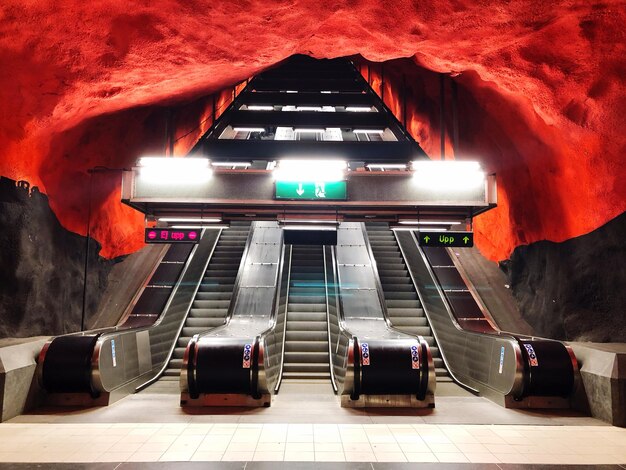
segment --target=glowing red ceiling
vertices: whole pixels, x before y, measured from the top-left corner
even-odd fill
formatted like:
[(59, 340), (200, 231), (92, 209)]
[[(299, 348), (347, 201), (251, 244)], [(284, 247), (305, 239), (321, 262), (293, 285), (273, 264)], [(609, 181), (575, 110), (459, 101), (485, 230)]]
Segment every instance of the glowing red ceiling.
[[(100, 165), (113, 168), (129, 166), (142, 152), (163, 152), (166, 108), (208, 94), (252, 75), (296, 52), (326, 58), (360, 53), (374, 62), (410, 56), (416, 65), (414, 72), (404, 65), (396, 70), (415, 77), (408, 88), (413, 99), (407, 126), (433, 157), (438, 157), (436, 127), (431, 125), (428, 102), (436, 103), (437, 92), (420, 68), (453, 74), (461, 87), (462, 135), (461, 152), (482, 157), (488, 170), (499, 174), (499, 207), (477, 220), (478, 244), (491, 259), (505, 259), (516, 245), (542, 239), (563, 240), (592, 230), (626, 209), (626, 170), (623, 156), (626, 151), (625, 35), (626, 9), (622, 1), (535, 1), (477, 2), (470, 0), (424, 1), (348, 1), (328, 2), (297, 0), (269, 2), (142, 1), (4, 0), (0, 8), (0, 175), (29, 180), (49, 195), (52, 206), (65, 228), (85, 234), (90, 186), (86, 169)], [(142, 217), (120, 204), (117, 188), (102, 175), (95, 175), (91, 185), (92, 234), (103, 244), (103, 255), (111, 257), (136, 250), (141, 244)], [(401, 94), (389, 83), (389, 104)]]

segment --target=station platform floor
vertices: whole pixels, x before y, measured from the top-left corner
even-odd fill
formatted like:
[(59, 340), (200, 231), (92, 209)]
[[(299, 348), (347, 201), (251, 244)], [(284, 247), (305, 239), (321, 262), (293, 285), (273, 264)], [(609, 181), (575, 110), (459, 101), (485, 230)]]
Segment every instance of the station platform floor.
[(319, 468), (390, 469), (418, 468), (462, 468), (499, 469), (534, 468), (585, 468), (599, 465), (603, 468), (626, 469), (626, 431), (572, 411), (510, 410), (464, 391), (452, 384), (440, 384), (435, 409), (342, 409), (329, 384), (285, 383), (269, 408), (244, 408), (186, 409), (179, 407), (178, 382), (158, 382), (139, 394), (129, 396), (110, 406), (86, 409), (42, 408), (0, 424), (0, 468), (117, 469), (150, 468), (177, 469), (189, 468), (246, 469), (290, 468), (299, 469)]

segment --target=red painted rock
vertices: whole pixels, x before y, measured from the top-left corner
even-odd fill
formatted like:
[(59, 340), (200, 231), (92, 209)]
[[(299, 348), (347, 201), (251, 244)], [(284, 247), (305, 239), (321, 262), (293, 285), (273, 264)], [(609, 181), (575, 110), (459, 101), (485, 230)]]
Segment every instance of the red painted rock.
[[(16, 179), (26, 179), (48, 194), (54, 210), (65, 228), (85, 234), (91, 192), (92, 234), (103, 244), (102, 255), (112, 257), (139, 249), (144, 218), (119, 203), (119, 189), (108, 172), (89, 176), (86, 170), (97, 166), (128, 168), (140, 154), (164, 151), (168, 107), (178, 108), (175, 150), (182, 153), (211, 121), (206, 104), (195, 100), (240, 81), (296, 52), (324, 58), (358, 54), (376, 62), (410, 56), (410, 63), (390, 64), (396, 75), (412, 75), (408, 88), (407, 127), (433, 157), (438, 158), (437, 85), (429, 71), (452, 73), (459, 84), (460, 144), (456, 158), (481, 157), (487, 170), (498, 173), (499, 207), (476, 220), (477, 244), (492, 259), (507, 258), (514, 246), (542, 239), (558, 241), (589, 232), (626, 209), (626, 170), (623, 156), (626, 151), (625, 32), (626, 10), (622, 1), (539, 1), (477, 2), (466, 0), (322, 3), (308, 0), (265, 2), (107, 0), (98, 2), (3, 0), (0, 11), (0, 174)], [(386, 85), (386, 100), (397, 113), (402, 91), (390, 80)], [(229, 89), (218, 100), (218, 107), (228, 102)]]

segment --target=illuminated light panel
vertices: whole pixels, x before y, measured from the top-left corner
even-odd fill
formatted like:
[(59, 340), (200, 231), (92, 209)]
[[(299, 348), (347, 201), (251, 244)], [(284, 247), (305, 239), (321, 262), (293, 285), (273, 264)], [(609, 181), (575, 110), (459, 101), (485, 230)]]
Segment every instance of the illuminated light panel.
[(464, 190), (478, 188), (485, 183), (485, 174), (482, 170), (478, 162), (470, 161), (413, 161), (412, 167), (414, 171), (414, 182), (419, 186), (427, 189)]
[(277, 166), (272, 173), (275, 181), (296, 182), (314, 181), (329, 182), (342, 181), (345, 176), (345, 172), (347, 165), (346, 161), (340, 160), (318, 160), (296, 159), (285, 159), (279, 161)]
[(407, 166), (406, 164), (366, 164), (367, 168), (371, 170), (375, 169), (388, 170), (404, 170), (408, 167)]
[(172, 229), (185, 230), (192, 229), (190, 230), (209, 229), (228, 229), (230, 225), (226, 224), (214, 224), (212, 225), (179, 225), (171, 226)]
[(300, 106), (296, 107), (297, 112), (298, 111), (314, 111), (318, 112), (323, 110), (323, 108), (322, 107), (308, 106)]
[(236, 127), (235, 126), (234, 131), (239, 132), (265, 132), (265, 128), (255, 127)]
[(273, 106), (263, 105), (251, 105), (247, 106), (248, 111), (249, 110), (256, 111), (273, 111), (274, 109), (274, 107)]
[(337, 230), (336, 226), (324, 225), (313, 225), (301, 224), (299, 225), (284, 225), (282, 228), (285, 230), (306, 230), (327, 231), (335, 231)]
[(294, 132), (299, 133), (322, 133), (326, 131), (326, 129), (324, 128), (294, 128)]
[(384, 130), (382, 129), (355, 129), (354, 128), (353, 133), (372, 134), (384, 134)]
[(217, 223), (221, 222), (221, 218), (214, 217), (208, 218), (193, 218), (171, 217), (163, 217), (158, 219), (160, 222), (175, 223), (190, 223), (194, 224), (211, 223)]
[(404, 226), (390, 226), (390, 229), (396, 231), (418, 231), (439, 232), (445, 232), (449, 230), (441, 227), (432, 227), (414, 226), (406, 225)]
[(194, 184), (206, 182), (211, 178), (212, 172), (209, 159), (192, 157), (184, 158), (160, 157), (141, 157), (138, 163), (140, 177), (147, 181), (163, 184)]
[(212, 162), (212, 166), (217, 167), (223, 167), (228, 168), (235, 167), (246, 168), (252, 165), (251, 164), (250, 162)]
[(464, 222), (461, 221), (448, 221), (426, 220), (414, 220), (405, 219), (397, 221), (399, 224), (418, 225), (454, 225), (459, 224)]
[(344, 109), (348, 112), (371, 112), (373, 108), (369, 107), (361, 107), (353, 106), (349, 106)]

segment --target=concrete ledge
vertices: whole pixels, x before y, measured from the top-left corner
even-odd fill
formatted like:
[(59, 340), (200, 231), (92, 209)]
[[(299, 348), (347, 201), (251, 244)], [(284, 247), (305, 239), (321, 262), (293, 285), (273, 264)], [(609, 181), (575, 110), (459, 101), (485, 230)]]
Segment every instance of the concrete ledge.
[(578, 395), (575, 399), (576, 408), (590, 412), (592, 416), (617, 426), (626, 427), (626, 343), (569, 343), (579, 361), (582, 386)]
[(34, 383), (36, 367), (36, 359), (42, 347), (49, 337), (35, 337), (19, 339), (9, 338), (0, 341), (0, 423), (21, 414), (32, 406), (32, 387), (38, 385)]

